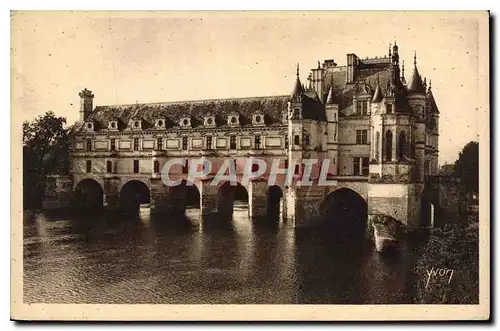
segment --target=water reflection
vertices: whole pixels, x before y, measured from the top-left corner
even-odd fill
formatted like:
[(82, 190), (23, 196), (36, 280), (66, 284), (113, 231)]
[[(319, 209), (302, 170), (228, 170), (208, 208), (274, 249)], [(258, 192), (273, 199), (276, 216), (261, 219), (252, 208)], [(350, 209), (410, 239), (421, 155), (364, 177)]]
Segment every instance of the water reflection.
[(28, 302), (61, 303), (304, 303), (410, 303), (413, 280), (411, 269), (414, 254), (411, 247), (403, 246), (394, 256), (381, 256), (373, 251), (373, 244), (365, 240), (346, 243), (335, 242), (326, 232), (310, 230), (297, 230), (280, 222), (251, 223), (245, 203), (235, 202), (232, 220), (224, 226), (204, 226), (198, 209), (189, 209), (184, 217), (163, 216), (158, 218), (142, 210), (138, 217), (108, 217), (96, 215), (80, 219), (40, 214), (24, 217), (24, 300)]

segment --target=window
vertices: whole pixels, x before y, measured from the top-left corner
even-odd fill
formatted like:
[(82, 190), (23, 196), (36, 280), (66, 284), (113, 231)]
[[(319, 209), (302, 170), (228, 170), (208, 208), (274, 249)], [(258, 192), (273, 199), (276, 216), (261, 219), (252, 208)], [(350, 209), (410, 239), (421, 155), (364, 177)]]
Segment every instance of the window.
[(296, 119), (300, 118), (300, 108), (295, 108), (294, 110), (293, 117)]
[(139, 121), (135, 121), (134, 124), (135, 128), (139, 128), (140, 124), (140, 122)]
[(294, 174), (300, 174), (300, 166), (301, 165), (297, 164), (295, 166)]
[(237, 120), (237, 118), (233, 116), (232, 118), (231, 116), (231, 120), (230, 120), (232, 124), (236, 124)]
[(188, 137), (184, 136), (186, 137), (182, 137), (182, 150), (188, 150)]
[(157, 150), (161, 150), (159, 151), (163, 150), (163, 141), (162, 137), (158, 137), (157, 140)]
[(86, 149), (87, 151), (91, 151), (92, 149), (92, 141), (89, 137), (87, 140), (86, 138)]
[(353, 174), (355, 175), (359, 175), (368, 176), (369, 174), (369, 158), (367, 157), (354, 157), (353, 162)]
[(294, 138), (294, 144), (296, 145), (300, 145), (300, 137), (299, 135), (295, 135)]
[(163, 120), (159, 120), (158, 122), (158, 126), (161, 127), (163, 127)]
[(188, 173), (188, 161), (187, 159), (183, 161), (182, 172), (184, 174)]
[(230, 135), (230, 149), (236, 149), (236, 136), (232, 135), (231, 137)]
[(289, 141), (288, 134), (285, 138), (285, 148), (288, 149), (289, 145)]
[(114, 129), (116, 128), (116, 122), (111, 122), (111, 128)]
[(260, 149), (261, 147), (261, 137), (257, 135), (257, 136), (254, 137), (254, 143), (255, 149)]
[(157, 175), (160, 171), (160, 166), (159, 161), (155, 160), (154, 163), (154, 173), (157, 173)]
[(252, 164), (252, 170), (250, 170), (254, 173), (258, 171), (259, 171), (259, 164)]
[(367, 144), (367, 131), (366, 129), (364, 130), (356, 130), (356, 144)]
[(260, 123), (261, 121), (261, 117), (262, 116), (258, 115), (255, 117), (255, 121), (256, 123)]
[(354, 157), (353, 162), (353, 174), (356, 175), (360, 175), (360, 158), (358, 157)]
[(86, 171), (87, 173), (91, 173), (92, 168), (92, 164), (91, 160), (87, 160), (86, 163)]
[(357, 101), (356, 106), (356, 111), (357, 115), (359, 115), (363, 116), (368, 114), (368, 102), (367, 100), (363, 100), (361, 101)]
[(134, 141), (134, 147), (133, 145), (134, 151), (139, 151), (139, 138), (134, 138), (133, 143)]
[(107, 173), (112, 173), (112, 161), (107, 160), (109, 161), (106, 162), (106, 169)]
[(111, 151), (116, 151), (116, 140), (115, 138), (111, 138), (110, 143), (110, 147)]
[(310, 138), (309, 135), (304, 135), (304, 144), (305, 146), (309, 146), (310, 142)]
[(368, 176), (369, 174), (369, 158), (367, 157), (363, 157), (362, 160), (362, 169), (361, 169), (363, 177), (364, 176)]
[(133, 163), (133, 172), (135, 173), (139, 173), (139, 160), (134, 160)]
[(206, 149), (211, 150), (212, 148), (212, 136), (207, 136), (206, 139)]
[(402, 131), (399, 136), (398, 141), (398, 159), (402, 160), (401, 159), (406, 155), (406, 136), (404, 131)]
[(393, 110), (392, 104), (387, 104), (386, 107), (386, 113), (391, 114)]
[(385, 150), (385, 157), (386, 161), (392, 161), (392, 133), (389, 129), (386, 133)]
[(429, 174), (430, 170), (430, 160), (425, 160), (424, 167), (424, 172), (425, 174)]
[(287, 169), (288, 169), (288, 159), (285, 159), (284, 164), (284, 168)]

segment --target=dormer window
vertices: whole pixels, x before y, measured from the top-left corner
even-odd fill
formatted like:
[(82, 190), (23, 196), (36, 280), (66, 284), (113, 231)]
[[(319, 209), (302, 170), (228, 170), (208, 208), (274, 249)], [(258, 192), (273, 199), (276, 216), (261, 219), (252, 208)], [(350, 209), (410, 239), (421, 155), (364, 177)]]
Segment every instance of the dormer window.
[(118, 125), (117, 121), (116, 121), (112, 120), (114, 121), (109, 121), (108, 125), (108, 129), (112, 130), (116, 130), (118, 129)]
[(85, 125), (86, 130), (89, 131), (94, 131), (94, 123), (90, 122), (86, 122)]
[(228, 125), (233, 127), (238, 126), (239, 126), (239, 115), (235, 114), (228, 116)]
[(206, 116), (204, 119), (204, 126), (207, 127), (214, 127), (215, 125), (215, 117), (213, 116)]
[(191, 126), (191, 119), (187, 117), (185, 118), (181, 118), (180, 121), (180, 126), (184, 128), (190, 128)]
[(265, 125), (264, 116), (263, 114), (254, 114), (252, 120), (254, 126), (261, 126)]
[(363, 116), (368, 115), (369, 104), (368, 100), (358, 100), (356, 103), (356, 114), (359, 116)]
[(386, 104), (386, 113), (388, 114), (392, 114), (393, 112), (393, 105), (391, 104)]
[(140, 128), (140, 121), (135, 121), (134, 124), (135, 129), (136, 128)]
[(166, 124), (165, 119), (156, 119), (155, 122), (155, 127), (158, 128), (165, 128)]

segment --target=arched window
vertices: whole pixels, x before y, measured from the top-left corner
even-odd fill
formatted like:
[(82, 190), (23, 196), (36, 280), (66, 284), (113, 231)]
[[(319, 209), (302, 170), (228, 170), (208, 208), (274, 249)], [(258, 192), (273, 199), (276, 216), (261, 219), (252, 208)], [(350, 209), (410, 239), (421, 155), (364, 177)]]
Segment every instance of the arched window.
[(109, 161), (109, 159), (106, 163), (107, 174), (108, 173), (112, 173), (112, 161)]
[(375, 158), (378, 162), (379, 158), (380, 140), (380, 132), (377, 131), (376, 133), (375, 146)]
[(398, 142), (398, 159), (403, 159), (403, 158), (406, 154), (406, 136), (404, 131), (401, 131), (399, 135)]
[(160, 171), (160, 166), (159, 161), (155, 160), (154, 163), (154, 173), (159, 173)]
[(386, 161), (391, 161), (392, 159), (392, 140), (393, 134), (392, 136), (392, 131), (388, 130), (386, 133), (385, 138), (385, 157)]

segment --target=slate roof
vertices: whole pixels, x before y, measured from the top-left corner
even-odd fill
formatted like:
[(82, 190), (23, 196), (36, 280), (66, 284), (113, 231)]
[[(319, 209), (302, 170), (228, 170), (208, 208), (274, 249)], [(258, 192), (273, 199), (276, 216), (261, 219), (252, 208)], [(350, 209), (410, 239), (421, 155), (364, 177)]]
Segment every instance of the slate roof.
[(281, 125), (284, 112), (287, 111), (289, 96), (271, 96), (267, 97), (260, 97), (225, 99), (157, 103), (118, 105), (97, 106), (85, 121), (92, 121), (101, 128), (106, 128), (109, 121), (117, 118), (121, 123), (128, 123), (131, 118), (141, 118), (143, 121), (143, 128), (146, 129), (153, 127), (156, 119), (165, 119), (168, 128), (173, 128), (178, 127), (181, 119), (185, 117), (191, 117), (191, 122), (193, 127), (197, 127), (202, 126), (204, 117), (214, 115), (216, 118), (216, 125), (219, 127), (227, 126), (227, 119), (230, 114), (235, 113), (240, 114), (240, 126), (247, 126), (251, 124), (253, 114), (263, 114), (266, 125), (271, 126)]

